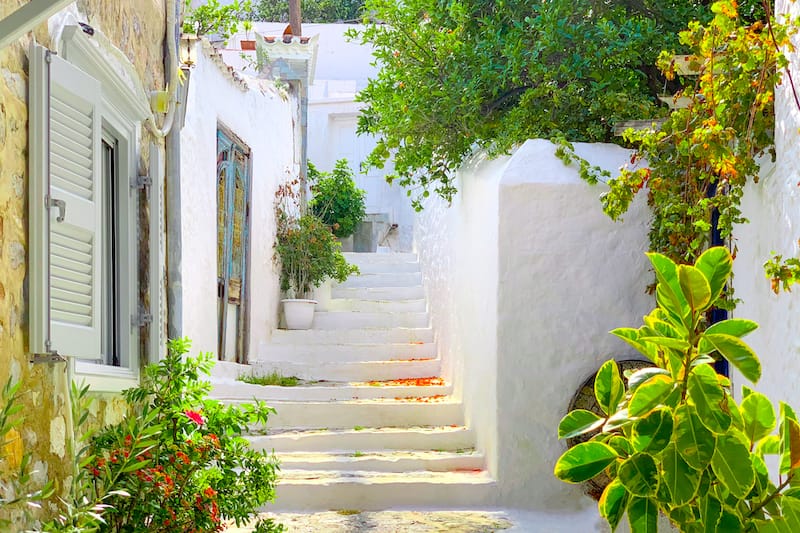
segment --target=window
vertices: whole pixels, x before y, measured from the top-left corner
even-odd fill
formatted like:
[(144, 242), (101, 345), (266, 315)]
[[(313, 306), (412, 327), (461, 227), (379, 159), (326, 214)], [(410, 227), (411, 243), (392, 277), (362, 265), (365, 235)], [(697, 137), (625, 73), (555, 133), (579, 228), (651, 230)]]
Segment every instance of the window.
[(52, 354), (79, 359), (75, 370), (88, 376), (101, 376), (99, 381), (88, 380), (95, 386), (107, 390), (128, 386), (138, 378), (139, 346), (138, 265), (137, 227), (138, 207), (136, 168), (141, 121), (150, 111), (132, 88), (118, 76), (126, 69), (110, 63), (79, 29), (65, 30), (66, 60), (33, 43), (30, 54), (29, 133), (30, 168), (29, 225), (30, 351), (35, 354)]

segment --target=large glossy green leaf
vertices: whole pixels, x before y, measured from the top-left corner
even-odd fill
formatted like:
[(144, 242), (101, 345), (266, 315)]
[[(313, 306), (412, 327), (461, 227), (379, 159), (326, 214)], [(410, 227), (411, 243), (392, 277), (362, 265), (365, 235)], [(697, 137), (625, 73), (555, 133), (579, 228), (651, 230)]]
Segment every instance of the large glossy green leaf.
[(662, 404), (673, 389), (675, 384), (669, 376), (659, 374), (654, 376), (635, 390), (628, 405), (629, 415), (634, 417), (643, 415)]
[(657, 409), (635, 422), (633, 427), (631, 439), (635, 450), (642, 452), (657, 453), (665, 448), (672, 438), (673, 422), (671, 411), (668, 409)]
[(741, 520), (737, 515), (724, 509), (723, 510), (716, 531), (718, 533), (741, 533), (744, 529)]
[(695, 314), (704, 310), (709, 306), (711, 297), (711, 290), (708, 281), (702, 272), (698, 269), (689, 265), (679, 265), (677, 271), (682, 292), (691, 310)]
[(628, 390), (632, 393), (643, 383), (644, 383), (654, 376), (659, 374), (669, 376), (669, 372), (667, 370), (657, 367), (650, 367), (646, 368), (643, 368), (632, 373), (628, 378)]
[(655, 461), (651, 455), (643, 453), (636, 453), (624, 461), (619, 467), (617, 471), (617, 477), (631, 494), (638, 496), (654, 496), (658, 488), (659, 479), (657, 467)]
[(658, 305), (675, 318), (686, 327), (690, 329), (691, 325), (687, 320), (689, 313), (689, 308), (688, 304), (684, 298), (681, 288), (676, 265), (670, 258), (658, 253), (648, 253), (647, 255), (653, 266), (658, 282), (656, 293)]
[(636, 497), (632, 497), (628, 507), (628, 518), (632, 533), (657, 533), (657, 528), (658, 508), (656, 502), (648, 498)]
[(768, 455), (776, 455), (780, 453), (780, 447), (781, 441), (779, 435), (770, 435), (759, 441), (754, 451), (761, 456)]
[(676, 505), (682, 505), (687, 503), (692, 500), (697, 493), (700, 482), (700, 476), (699, 472), (688, 465), (678, 452), (675, 444), (670, 444), (661, 455), (661, 466), (663, 473), (663, 479), (669, 491), (672, 503)]
[(644, 343), (651, 343), (661, 347), (668, 348), (684, 352), (689, 348), (690, 344), (686, 341), (682, 339), (674, 338), (663, 336), (654, 336), (648, 335), (646, 336), (641, 336), (639, 340)]
[(582, 409), (577, 409), (572, 411), (562, 418), (558, 428), (558, 435), (559, 439), (565, 439), (570, 438), (590, 432), (601, 427), (606, 420), (593, 412)]
[(722, 247), (712, 247), (707, 250), (699, 257), (695, 263), (695, 267), (702, 272), (709, 284), (711, 292), (711, 297), (712, 301), (718, 299), (731, 273), (733, 262), (729, 251)]
[(595, 378), (594, 385), (595, 396), (600, 407), (607, 415), (615, 413), (619, 402), (623, 399), (625, 392), (625, 388), (617, 365), (614, 360), (607, 360), (598, 371)]
[(736, 337), (742, 337), (758, 328), (758, 324), (756, 322), (749, 320), (736, 318), (732, 318), (715, 323), (705, 330), (705, 334), (724, 334)]
[(757, 392), (753, 392), (740, 403), (740, 409), (744, 423), (744, 432), (752, 446), (760, 440), (773, 432), (776, 424), (776, 417), (772, 402), (767, 397)]
[(717, 533), (717, 527), (722, 515), (722, 506), (720, 502), (710, 494), (702, 494), (699, 503), (699, 508), (701, 520), (704, 526), (704, 531), (707, 533)]
[(596, 476), (617, 459), (617, 453), (610, 447), (603, 443), (592, 441), (578, 444), (568, 450), (560, 457), (555, 466), (554, 473), (557, 478), (565, 482), (578, 483), (586, 481)]
[(688, 381), (688, 388), (689, 396), (694, 404), (697, 413), (704, 426), (715, 433), (723, 433), (728, 429), (731, 423), (731, 417), (727, 409), (727, 400), (726, 395), (720, 384), (715, 371), (709, 365), (703, 365), (692, 368)]
[(743, 498), (749, 493), (755, 482), (755, 476), (748, 448), (739, 439), (724, 434), (717, 439), (716, 448), (711, 463), (712, 468), (717, 477), (733, 495), (739, 498)]
[(655, 363), (654, 353), (652, 348), (643, 343), (639, 340), (640, 334), (638, 329), (632, 328), (617, 328), (609, 332), (612, 334), (623, 340), (646, 357)]
[(627, 508), (629, 498), (629, 494), (619, 479), (615, 479), (607, 485), (602, 494), (598, 503), (598, 508), (601, 516), (606, 519), (611, 527), (612, 532), (615, 531)]
[(704, 334), (702, 338), (713, 346), (718, 351), (740, 371), (744, 377), (753, 382), (757, 382), (761, 375), (761, 365), (759, 359), (750, 347), (740, 339), (731, 335), (719, 334)]
[(675, 443), (680, 454), (689, 465), (698, 470), (702, 470), (706, 468), (713, 457), (716, 443), (716, 436), (702, 424), (693, 407), (689, 405), (682, 405), (675, 411)]

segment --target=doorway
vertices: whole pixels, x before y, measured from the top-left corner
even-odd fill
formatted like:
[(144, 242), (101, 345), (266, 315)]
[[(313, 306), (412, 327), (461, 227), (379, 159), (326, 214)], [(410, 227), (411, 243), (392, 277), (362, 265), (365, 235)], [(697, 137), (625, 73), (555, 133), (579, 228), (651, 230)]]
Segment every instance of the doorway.
[(220, 125), (217, 137), (217, 227), (218, 351), (218, 359), (243, 364), (247, 363), (249, 254), (250, 197), (251, 189), (251, 156), (249, 148), (229, 130)]

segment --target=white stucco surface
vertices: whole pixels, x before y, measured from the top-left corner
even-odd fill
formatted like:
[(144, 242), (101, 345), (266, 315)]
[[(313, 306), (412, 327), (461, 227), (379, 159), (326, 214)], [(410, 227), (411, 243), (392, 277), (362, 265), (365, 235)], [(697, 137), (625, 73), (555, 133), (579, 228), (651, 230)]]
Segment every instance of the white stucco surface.
[[(432, 320), (442, 356), (464, 400), (468, 424), (477, 431), (479, 448), (487, 454), (490, 472), (498, 479), (500, 505), (567, 513), (578, 512), (589, 503), (580, 488), (560, 483), (552, 474), (554, 463), (566, 446), (556, 439), (556, 428), (577, 388), (608, 358), (634, 358), (634, 352), (607, 332), (618, 326), (637, 326), (653, 304), (645, 289), (650, 280), (646, 257), (648, 212), (641, 201), (635, 204), (623, 223), (613, 223), (602, 211), (598, 196), (604, 189), (581, 182), (576, 168), (568, 168), (555, 158), (553, 144), (538, 139), (526, 143), (512, 155), (491, 161), (476, 158), (464, 167), (458, 178), (460, 192), (449, 209), (436, 199), (430, 202), (417, 220), (415, 235), (431, 307)], [(629, 152), (613, 145), (577, 145), (578, 152), (592, 162), (614, 172), (629, 159)]]
[(198, 61), (191, 74), (186, 121), (182, 134), (181, 173), (183, 265), (183, 333), (193, 339), (193, 350), (217, 352), (217, 189), (217, 127), (222, 124), (235, 134), (251, 149), (252, 171), (250, 243), (250, 323), (249, 352), (254, 356), (260, 343), (266, 342), (276, 324), (279, 292), (277, 273), (273, 265), (274, 215), (274, 194), (277, 184), (286, 180), (296, 170), (293, 122), (293, 105), (282, 98), (266, 80), (249, 80), (250, 90), (244, 90), (210, 59), (208, 49), (198, 48)]
[[(796, 287), (789, 293), (773, 294), (764, 273), (763, 264), (775, 252), (787, 258), (800, 255), (800, 150), (800, 111), (795, 103), (790, 84), (786, 81), (776, 89), (776, 161), (765, 165), (760, 182), (747, 187), (742, 203), (742, 211), (751, 222), (735, 228), (734, 236), (738, 251), (734, 266), (734, 280), (735, 296), (743, 300), (736, 308), (735, 316), (758, 321), (760, 328), (747, 337), (747, 341), (754, 349), (762, 361), (762, 378), (755, 388), (767, 394), (776, 402), (784, 400), (796, 408), (800, 405), (800, 382), (795, 378), (800, 372), (800, 336), (798, 332), (798, 319), (800, 315), (800, 290)], [(794, 19), (800, 16), (800, 5), (784, 0), (776, 2), (776, 11), (786, 13), (789, 8)], [(796, 53), (792, 58), (792, 70), (796, 85), (800, 80), (800, 62)], [(736, 375), (735, 388), (738, 394), (741, 385), (754, 386)]]

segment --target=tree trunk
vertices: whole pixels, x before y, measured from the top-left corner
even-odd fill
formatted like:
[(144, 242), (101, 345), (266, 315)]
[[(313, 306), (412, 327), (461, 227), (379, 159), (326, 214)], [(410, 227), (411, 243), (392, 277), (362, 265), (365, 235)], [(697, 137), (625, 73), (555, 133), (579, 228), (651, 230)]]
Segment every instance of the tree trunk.
[(302, 36), (301, 21), (301, 0), (289, 0), (289, 19), (290, 25), (292, 29), (292, 34), (295, 36)]

